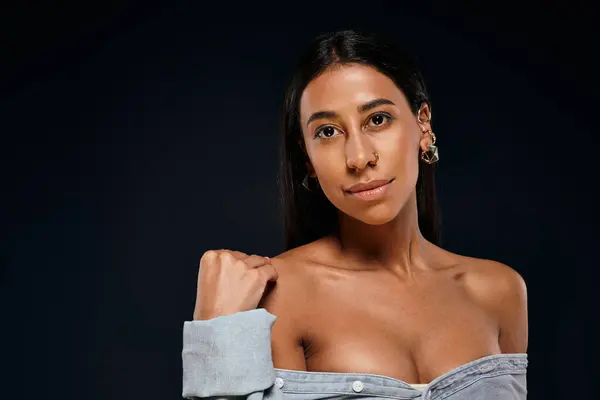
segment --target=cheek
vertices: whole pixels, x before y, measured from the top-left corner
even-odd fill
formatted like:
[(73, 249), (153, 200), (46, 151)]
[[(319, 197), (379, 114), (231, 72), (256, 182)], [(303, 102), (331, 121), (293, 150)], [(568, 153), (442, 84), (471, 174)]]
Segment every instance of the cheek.
[(405, 148), (400, 151), (395, 159), (394, 166), (390, 172), (395, 174), (397, 187), (398, 188), (395, 194), (400, 202), (404, 202), (408, 196), (414, 189), (418, 180), (419, 164), (419, 151), (411, 146), (411, 148)]
[(346, 166), (343, 158), (338, 157), (333, 154), (326, 151), (321, 151), (316, 154), (311, 159), (320, 184), (324, 191), (333, 193), (333, 192), (341, 190), (345, 177), (346, 172), (345, 170)]
[(396, 132), (381, 139), (377, 145), (381, 150), (380, 155), (386, 157), (386, 161), (382, 159), (382, 165), (386, 172), (391, 174), (395, 173), (406, 177), (411, 176), (418, 172), (419, 142), (418, 135), (409, 129), (403, 129)]
[(340, 179), (343, 179), (344, 167), (343, 161), (333, 148), (311, 146), (311, 143), (307, 143), (308, 160), (317, 175), (320, 186), (329, 185), (341, 184)]
[(409, 148), (405, 148), (399, 161), (400, 162), (400, 166), (404, 172), (405, 177), (410, 180), (413, 178), (416, 185), (416, 180), (418, 175), (419, 161), (419, 152), (418, 145), (413, 145)]
[(318, 178), (320, 189), (334, 206), (341, 208), (344, 196), (343, 189), (343, 185), (348, 183), (346, 164), (343, 153), (336, 149), (337, 146), (331, 146), (317, 149), (309, 149), (310, 159), (311, 163)]

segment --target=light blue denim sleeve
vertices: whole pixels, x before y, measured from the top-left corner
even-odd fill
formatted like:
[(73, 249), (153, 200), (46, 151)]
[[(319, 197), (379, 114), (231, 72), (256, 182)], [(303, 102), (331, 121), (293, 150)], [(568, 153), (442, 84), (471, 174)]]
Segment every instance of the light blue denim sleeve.
[(182, 397), (188, 399), (219, 399), (278, 400), (285, 398), (280, 389), (274, 384), (276, 377), (271, 355), (271, 329), (277, 317), (262, 308), (260, 308), (205, 320), (185, 321), (183, 329), (183, 348), (182, 352), (183, 370), (183, 384)]

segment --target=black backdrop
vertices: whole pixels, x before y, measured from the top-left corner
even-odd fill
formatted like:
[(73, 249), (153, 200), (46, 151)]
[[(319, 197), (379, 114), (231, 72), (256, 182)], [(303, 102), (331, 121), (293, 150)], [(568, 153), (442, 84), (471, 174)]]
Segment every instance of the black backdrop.
[(444, 229), (444, 247), (454, 252), (503, 261), (521, 273), (528, 284), (530, 323), (529, 399), (595, 398), (592, 382), (598, 329), (591, 326), (597, 314), (594, 208), (597, 98), (596, 23), (587, 4), (571, 2), (554, 5), (530, 2), (493, 4), (400, 2), (252, 4), (202, 4), (196, 2), (156, 5), (63, 2), (3, 2), (1, 16), (1, 165), (3, 176), (0, 222), (2, 331), (5, 346), (2, 390), (13, 398), (180, 399), (182, 324), (192, 316), (198, 260), (207, 248), (229, 248), (266, 255), (277, 255), (283, 247), (276, 188), (278, 113), (291, 68), (302, 47), (319, 32), (343, 28), (372, 29), (393, 35), (419, 57), (433, 101), (433, 127), (438, 137), (441, 158), (438, 177)]

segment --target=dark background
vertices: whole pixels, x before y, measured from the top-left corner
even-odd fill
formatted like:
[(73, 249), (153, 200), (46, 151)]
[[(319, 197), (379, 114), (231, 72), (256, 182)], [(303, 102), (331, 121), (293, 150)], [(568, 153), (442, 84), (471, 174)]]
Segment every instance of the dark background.
[(228, 248), (271, 256), (284, 250), (276, 186), (279, 109), (293, 64), (303, 47), (318, 33), (343, 28), (371, 29), (392, 35), (419, 58), (432, 99), (433, 123), (441, 155), (438, 178), (444, 229), (444, 247), (458, 253), (502, 261), (520, 272), (528, 284), (530, 325), (528, 386), (530, 399), (596, 398), (591, 379), (596, 372), (598, 290), (594, 276), (597, 233), (594, 225), (598, 76), (596, 19), (591, 4), (564, 1), (560, 3), (407, 2), (283, 3), (152, 3), (32, 2), (2, 2), (0, 25), (0, 112), (2, 191), (0, 218), (3, 361), (2, 398), (181, 399), (181, 340), (183, 321), (192, 318), (199, 257), (210, 248)]

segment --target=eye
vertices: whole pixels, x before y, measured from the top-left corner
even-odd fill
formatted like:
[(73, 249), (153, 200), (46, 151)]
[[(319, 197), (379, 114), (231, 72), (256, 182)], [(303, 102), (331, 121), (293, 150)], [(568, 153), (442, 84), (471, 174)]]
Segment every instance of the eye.
[(315, 134), (315, 138), (329, 139), (335, 136), (336, 129), (332, 126), (324, 126), (318, 129), (317, 129)]
[(377, 113), (369, 118), (369, 122), (373, 124), (373, 125), (377, 127), (382, 126), (387, 123), (394, 119), (392, 116), (386, 113)]

